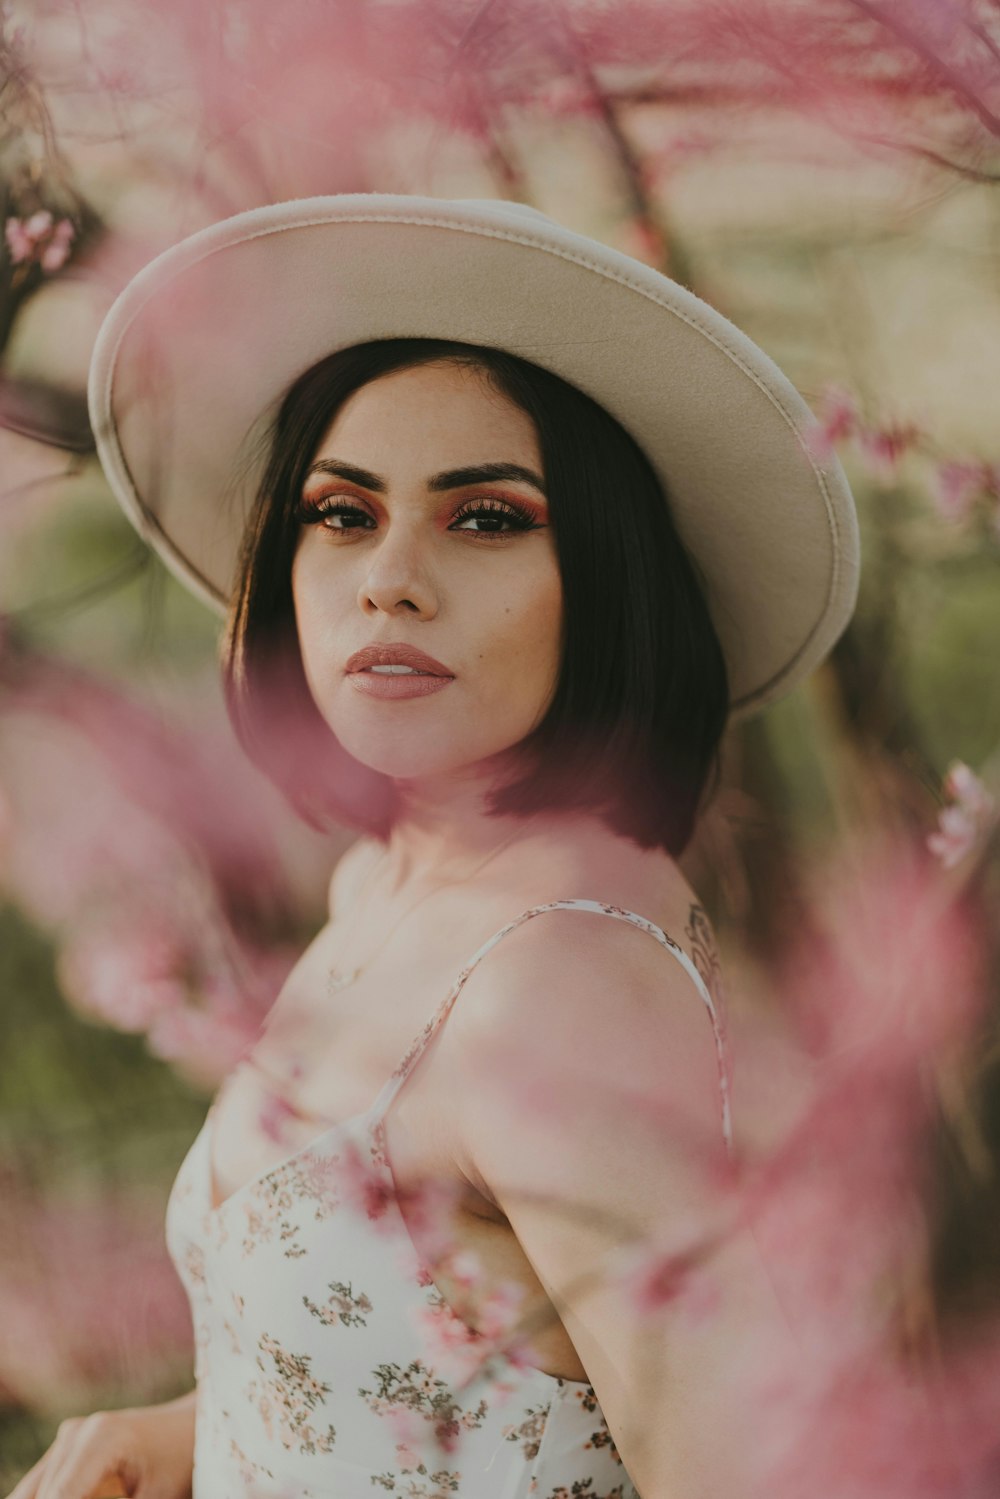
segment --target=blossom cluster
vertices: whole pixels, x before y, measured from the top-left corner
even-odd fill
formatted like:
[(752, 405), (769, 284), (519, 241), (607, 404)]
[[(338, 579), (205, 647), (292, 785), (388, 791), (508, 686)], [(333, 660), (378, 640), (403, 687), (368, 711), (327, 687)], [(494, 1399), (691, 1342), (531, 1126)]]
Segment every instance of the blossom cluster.
[(26, 219), (8, 216), (5, 226), (5, 239), (13, 265), (38, 263), (43, 270), (50, 273), (59, 270), (68, 258), (77, 232), (71, 219), (63, 217), (56, 222), (50, 210), (39, 210)]
[[(888, 485), (896, 481), (904, 457), (911, 452), (928, 453), (929, 443), (917, 424), (911, 421), (873, 423), (866, 421), (852, 392), (841, 386), (829, 385), (821, 396), (817, 423), (808, 436), (810, 448), (817, 460), (824, 463), (839, 446), (851, 442), (859, 458), (877, 483)], [(1000, 537), (1000, 463), (970, 457), (932, 459), (929, 474), (929, 495), (937, 515), (944, 521), (958, 525), (969, 522), (982, 506), (999, 541)]]
[(954, 761), (946, 775), (944, 789), (950, 801), (940, 812), (936, 831), (930, 834), (927, 841), (928, 847), (946, 868), (952, 868), (983, 843), (998, 821), (998, 810), (996, 800), (983, 783), (964, 762)]

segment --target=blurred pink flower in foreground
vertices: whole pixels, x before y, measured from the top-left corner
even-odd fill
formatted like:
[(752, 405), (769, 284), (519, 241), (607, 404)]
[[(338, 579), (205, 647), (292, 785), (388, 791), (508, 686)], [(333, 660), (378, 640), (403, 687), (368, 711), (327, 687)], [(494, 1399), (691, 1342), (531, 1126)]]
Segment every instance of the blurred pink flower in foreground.
[(927, 846), (946, 868), (952, 868), (983, 842), (997, 822), (997, 801), (970, 768), (962, 762), (956, 761), (951, 766), (945, 778), (944, 788), (952, 803), (939, 812), (937, 831), (928, 836)]
[[(485, 1291), (481, 1286), (482, 1268), (475, 1256), (459, 1252), (448, 1259), (449, 1277), (459, 1286), (463, 1296), (462, 1315), (458, 1315), (440, 1293), (432, 1292), (428, 1304), (418, 1307), (414, 1313), (415, 1320), (428, 1337), (435, 1354), (434, 1363), (451, 1383), (471, 1385), (486, 1372), (503, 1373), (497, 1368), (496, 1355), (501, 1349), (508, 1360), (515, 1364), (530, 1363), (531, 1349), (526, 1340), (515, 1332), (525, 1294), (525, 1287), (508, 1281)], [(428, 1289), (434, 1284), (431, 1275), (426, 1268), (419, 1279)]]
[(959, 523), (968, 519), (977, 500), (984, 496), (1000, 497), (1000, 473), (996, 465), (974, 460), (946, 460), (938, 465), (932, 476), (931, 492), (937, 512), (943, 520)]
[(65, 995), (83, 1011), (125, 1032), (147, 1031), (163, 1012), (185, 1005), (186, 989), (177, 974), (182, 961), (176, 934), (160, 920), (143, 922), (133, 912), (130, 920), (113, 930), (101, 930), (92, 925), (79, 933), (62, 949), (58, 961), (59, 976)]
[(161, 1196), (155, 1192), (131, 1200), (114, 1191), (100, 1194), (85, 1202), (38, 1195), (9, 1177), (3, 1182), (4, 1226), (0, 1226), (0, 1327), (0, 1398), (45, 1415), (64, 1412), (103, 1384), (130, 1389), (137, 1404), (145, 1389), (154, 1397), (167, 1360), (173, 1361), (179, 1375), (190, 1358), (191, 1324), (188, 1302), (163, 1244)]
[(838, 385), (830, 385), (822, 394), (817, 424), (811, 428), (808, 437), (809, 445), (814, 457), (821, 462), (828, 460), (837, 445), (843, 442), (856, 431), (859, 421), (859, 413), (856, 400), (852, 392)]
[(5, 222), (5, 239), (14, 265), (35, 261), (47, 272), (53, 272), (61, 268), (67, 259), (76, 233), (75, 227), (70, 219), (64, 218), (54, 223), (52, 212), (41, 209), (26, 220), (10, 216)]
[(907, 452), (917, 444), (920, 434), (916, 425), (912, 423), (895, 423), (882, 427), (872, 428), (862, 427), (856, 432), (859, 449), (874, 477), (881, 483), (892, 484), (896, 479), (901, 461)]
[[(700, 1321), (718, 1307), (718, 1288), (709, 1273), (700, 1273), (702, 1262), (708, 1259), (704, 1235), (693, 1220), (686, 1236), (682, 1224), (672, 1223), (670, 1241), (663, 1247), (646, 1243), (631, 1246), (619, 1257), (618, 1274), (627, 1296), (640, 1315), (656, 1315), (667, 1309), (678, 1311), (693, 1322)], [(686, 1237), (690, 1239), (689, 1248), (678, 1248), (678, 1242)]]
[(808, 433), (807, 440), (811, 453), (820, 462), (826, 462), (837, 448), (853, 438), (859, 453), (871, 473), (881, 482), (891, 482), (895, 479), (902, 457), (919, 439), (919, 430), (914, 423), (893, 423), (874, 427), (863, 420), (859, 405), (853, 393), (844, 387), (835, 384), (827, 387), (821, 396), (817, 421)]
[(930, 1134), (937, 1108), (936, 1071), (969, 1044), (983, 1016), (989, 988), (982, 941), (972, 916), (943, 888), (937, 870), (912, 847), (871, 848), (817, 872), (810, 914), (799, 941), (789, 950), (780, 979), (782, 995), (818, 1068), (815, 1093), (791, 1132), (744, 1175), (742, 1207), (803, 1355), (790, 1370), (777, 1341), (753, 1340), (746, 1349), (746, 1392), (761, 1412), (755, 1495), (790, 1496), (809, 1491), (853, 1499), (953, 1498), (982, 1477), (998, 1454), (995, 1420), (984, 1392), (968, 1402), (970, 1368), (1000, 1391), (1000, 1326), (985, 1328), (981, 1347), (954, 1341), (950, 1355), (907, 1362), (898, 1349), (903, 1300), (925, 1275), (929, 1206), (924, 1194)]
[(992, 525), (1000, 536), (1000, 465), (977, 459), (934, 459), (934, 441), (916, 423), (899, 421), (874, 424), (865, 420), (855, 395), (844, 387), (833, 383), (824, 389), (818, 402), (816, 419), (806, 435), (807, 447), (816, 461), (826, 463), (838, 448), (852, 442), (856, 455), (878, 484), (894, 484), (904, 455), (915, 450), (927, 459), (926, 483), (935, 512), (942, 521), (961, 526), (973, 517), (981, 500), (992, 504)]
[(202, 985), (202, 993), (208, 1001), (198, 1006), (187, 1004), (166, 1008), (155, 1016), (147, 1033), (147, 1041), (152, 1054), (173, 1063), (197, 1085), (211, 1089), (243, 1058), (259, 1036), (259, 1019), (248, 1011), (242, 997), (220, 990), (215, 986)]
[[(796, 1041), (784, 1056), (767, 1048), (770, 1031), (751, 1006), (730, 1017), (737, 1154), (729, 1186), (717, 1180), (713, 1156), (675, 1104), (676, 1083), (665, 1055), (655, 1095), (636, 1092), (631, 1077), (609, 1084), (609, 1071), (569, 1073), (554, 1086), (551, 1068), (538, 1064), (529, 1046), (490, 1056), (489, 1084), (544, 1125), (556, 1113), (579, 1118), (581, 1096), (589, 1101), (580, 1128), (599, 1135), (602, 1116), (643, 1117), (676, 1149), (679, 1132), (693, 1164), (703, 1160), (709, 1207), (689, 1217), (665, 1214), (661, 1234), (629, 1241), (625, 1225), (617, 1265), (634, 1314), (645, 1325), (662, 1317), (665, 1349), (685, 1321), (710, 1341), (715, 1311), (725, 1309), (727, 1282), (717, 1275), (732, 1235), (748, 1230), (774, 1297), (773, 1309), (748, 1315), (739, 1341), (726, 1351), (727, 1392), (739, 1431), (740, 1499), (797, 1499), (808, 1493), (851, 1499), (986, 1499), (986, 1476), (1000, 1459), (994, 1403), (1000, 1390), (1000, 1324), (982, 1323), (975, 1342), (957, 1335), (946, 1352), (906, 1355), (904, 1334), (914, 1303), (924, 1306), (930, 1212), (926, 1190), (931, 1133), (938, 1115), (937, 1073), (970, 1045), (985, 1014), (989, 984), (983, 939), (975, 917), (944, 884), (939, 867), (917, 845), (870, 842), (802, 872), (805, 900), (794, 937), (763, 982)], [(810, 1076), (793, 1113), (775, 1132), (744, 1114), (743, 1077), (769, 1067), (772, 1098), (786, 1088), (780, 1065)], [(975, 800), (976, 782), (956, 768), (952, 786)]]
[(2, 874), (8, 892), (38, 925), (53, 932), (60, 947), (58, 970), (68, 1001), (93, 1018), (126, 1031), (145, 1033), (150, 1050), (201, 1086), (213, 1087), (246, 1052), (300, 950), (293, 922), (297, 914), (281, 854), (283, 808), (261, 792), (260, 780), (227, 733), (196, 707), (195, 723), (170, 723), (156, 710), (112, 686), (38, 655), (22, 661), (15, 648), (1, 663), (8, 673), (0, 740), (0, 778), (11, 809)]

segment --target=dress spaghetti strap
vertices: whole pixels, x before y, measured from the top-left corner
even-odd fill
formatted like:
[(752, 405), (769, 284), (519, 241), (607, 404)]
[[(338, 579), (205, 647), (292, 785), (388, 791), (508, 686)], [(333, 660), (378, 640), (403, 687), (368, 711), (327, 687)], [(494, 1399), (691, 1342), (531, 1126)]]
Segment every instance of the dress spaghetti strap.
[(459, 973), (451, 989), (410, 1047), (392, 1074), (379, 1101), (379, 1112), (384, 1113), (414, 1068), (431, 1040), (443, 1023), (472, 971), (497, 942), (524, 922), (544, 912), (557, 909), (577, 910), (600, 914), (638, 926), (653, 936), (678, 961), (690, 978), (708, 1011), (715, 1041), (720, 1091), (722, 1128), (727, 1153), (731, 1158), (733, 1151), (730, 1092), (729, 1062), (724, 1029), (724, 1018), (703, 977), (687, 953), (659, 927), (639, 914), (607, 903), (584, 899), (567, 899), (549, 902), (528, 908), (496, 932), (479, 947)]

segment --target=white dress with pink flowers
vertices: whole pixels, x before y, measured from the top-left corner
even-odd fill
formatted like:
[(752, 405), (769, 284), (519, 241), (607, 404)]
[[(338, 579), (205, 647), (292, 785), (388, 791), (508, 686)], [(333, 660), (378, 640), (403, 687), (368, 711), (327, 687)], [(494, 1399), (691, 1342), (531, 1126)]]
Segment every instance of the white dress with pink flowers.
[(212, 1208), (209, 1132), (215, 1104), (177, 1173), (166, 1211), (167, 1247), (190, 1298), (194, 1328), (197, 1405), (193, 1499), (368, 1499), (381, 1493), (418, 1499), (637, 1499), (590, 1384), (553, 1376), (523, 1361), (516, 1344), (472, 1332), (439, 1294), (405, 1224), (383, 1143), (383, 1121), (388, 1107), (447, 1014), (472, 970), (493, 945), (523, 921), (551, 909), (582, 909), (635, 923), (655, 937), (684, 966), (709, 1011), (718, 1052), (723, 1135), (731, 1147), (727, 1066), (720, 1018), (700, 968), (698, 933), (689, 929), (698, 965), (661, 929), (634, 912), (579, 898), (552, 902), (526, 910), (480, 946), (368, 1111), (337, 1125)]

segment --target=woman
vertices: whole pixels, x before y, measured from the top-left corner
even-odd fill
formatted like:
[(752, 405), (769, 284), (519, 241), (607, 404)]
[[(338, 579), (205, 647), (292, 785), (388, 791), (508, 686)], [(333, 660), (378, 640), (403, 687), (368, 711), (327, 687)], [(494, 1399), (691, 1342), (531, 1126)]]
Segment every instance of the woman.
[(197, 1390), (170, 1405), (65, 1422), (52, 1449), (14, 1491), (16, 1498), (101, 1494), (283, 1495), (689, 1496), (735, 1490), (739, 1420), (729, 1371), (755, 1317), (775, 1317), (764, 1277), (746, 1243), (724, 1239), (714, 1261), (720, 1302), (710, 1324), (638, 1316), (627, 1254), (636, 1243), (676, 1249), (721, 1230), (712, 1172), (732, 1140), (720, 997), (708, 922), (677, 864), (704, 800), (727, 715), (770, 702), (820, 660), (848, 620), (857, 583), (857, 530), (842, 473), (810, 457), (808, 411), (769, 360), (722, 317), (666, 278), (517, 204), (362, 194), (276, 205), (217, 224), (161, 257), (128, 287), (105, 321), (92, 364), (91, 405), (102, 462), (131, 518), (189, 587), (228, 613), (223, 666), (232, 720), (246, 748), (310, 821), (361, 831), (331, 877), (330, 918), (291, 973), (252, 1052), (224, 1084), (170, 1194), (167, 1242), (193, 1302)]

